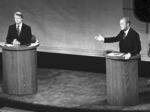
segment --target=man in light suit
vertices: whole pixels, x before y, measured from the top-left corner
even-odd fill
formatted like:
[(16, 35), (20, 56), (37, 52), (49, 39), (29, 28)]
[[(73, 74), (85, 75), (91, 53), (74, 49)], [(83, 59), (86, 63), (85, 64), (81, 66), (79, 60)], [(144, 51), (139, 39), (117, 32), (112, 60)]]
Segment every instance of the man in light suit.
[(20, 45), (30, 45), (32, 38), (31, 27), (23, 23), (23, 14), (20, 12), (15, 12), (14, 16), (15, 24), (9, 26), (8, 33), (6, 38), (6, 42), (7, 44)]
[(96, 39), (96, 40), (105, 42), (106, 43), (115, 42), (119, 41), (119, 45), (120, 51), (121, 52), (125, 53), (125, 59), (130, 59), (131, 56), (135, 55), (140, 53), (141, 49), (141, 44), (139, 34), (133, 29), (132, 29), (130, 25), (131, 25), (131, 23), (128, 17), (124, 17), (120, 19), (120, 27), (121, 31), (119, 33), (116, 37), (111, 37), (105, 38), (101, 35), (100, 34), (94, 38)]

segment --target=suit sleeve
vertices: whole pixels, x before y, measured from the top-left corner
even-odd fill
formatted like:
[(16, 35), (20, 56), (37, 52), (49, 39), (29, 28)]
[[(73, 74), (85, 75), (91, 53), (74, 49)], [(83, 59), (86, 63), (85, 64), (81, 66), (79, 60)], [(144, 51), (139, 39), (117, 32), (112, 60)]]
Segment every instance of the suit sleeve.
[(132, 50), (130, 52), (132, 56), (140, 53), (141, 49), (141, 43), (140, 39), (139, 34), (136, 34), (133, 39), (133, 45), (134, 45)]
[(121, 39), (121, 34), (122, 36), (121, 30), (120, 33), (115, 37), (108, 37), (104, 39), (105, 44), (106, 43), (117, 42)]
[(7, 36), (6, 39), (6, 43), (8, 44), (12, 44), (13, 38), (11, 36), (11, 29), (9, 25)]
[(31, 31), (31, 27), (28, 26), (26, 29), (25, 34), (26, 32), (25, 36), (26, 35), (24, 39), (23, 39), (21, 44), (24, 45), (29, 45), (31, 43), (32, 35)]
[(30, 28), (29, 26), (28, 34), (28, 38), (27, 43), (29, 43), (30, 45), (32, 38), (31, 26)]

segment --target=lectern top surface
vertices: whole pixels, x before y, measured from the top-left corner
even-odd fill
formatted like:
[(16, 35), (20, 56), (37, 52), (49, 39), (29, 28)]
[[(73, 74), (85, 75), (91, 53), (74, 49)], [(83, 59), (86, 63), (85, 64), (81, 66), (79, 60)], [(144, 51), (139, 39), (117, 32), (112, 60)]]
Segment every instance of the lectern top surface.
[[(125, 55), (124, 57), (125, 54), (124, 53), (116, 52), (107, 52), (109, 53), (105, 53), (105, 57), (110, 59), (117, 60), (125, 60)], [(139, 54), (136, 55), (131, 57), (129, 60), (133, 60), (138, 59), (142, 56)]]
[(36, 48), (39, 46), (39, 43), (31, 43), (31, 44), (27, 46), (28, 45), (17, 45), (9, 44), (5, 44), (5, 42), (0, 42), (0, 46), (2, 49), (9, 50), (28, 50)]

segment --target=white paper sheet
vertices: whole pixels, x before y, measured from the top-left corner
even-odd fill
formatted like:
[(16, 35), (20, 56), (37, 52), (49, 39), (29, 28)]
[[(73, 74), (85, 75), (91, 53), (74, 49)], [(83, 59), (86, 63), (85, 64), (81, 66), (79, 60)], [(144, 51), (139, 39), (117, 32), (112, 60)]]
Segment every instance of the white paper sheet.
[(111, 56), (123, 56), (125, 54), (123, 53), (109, 53), (106, 55)]

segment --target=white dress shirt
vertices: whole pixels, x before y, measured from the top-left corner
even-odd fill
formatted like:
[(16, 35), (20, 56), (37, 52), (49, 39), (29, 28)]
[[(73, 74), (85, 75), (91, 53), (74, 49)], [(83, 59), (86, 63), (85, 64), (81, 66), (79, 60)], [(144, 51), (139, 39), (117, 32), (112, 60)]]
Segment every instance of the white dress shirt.
[(124, 30), (125, 35), (126, 37), (130, 29), (129, 27), (125, 32)]
[(22, 23), (18, 24), (16, 24), (16, 27), (17, 29), (19, 24), (19, 34), (21, 31), (22, 27)]

